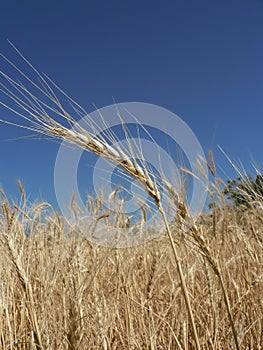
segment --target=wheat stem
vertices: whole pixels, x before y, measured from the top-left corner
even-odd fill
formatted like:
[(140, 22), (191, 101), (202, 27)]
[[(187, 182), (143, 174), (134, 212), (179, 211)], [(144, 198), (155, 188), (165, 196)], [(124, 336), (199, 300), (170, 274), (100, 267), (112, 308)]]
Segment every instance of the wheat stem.
[[(197, 349), (200, 350), (200, 346), (188, 292), (178, 253), (176, 249), (163, 207), (161, 201), (161, 196), (156, 183), (156, 179), (152, 179), (144, 161), (139, 164), (135, 157), (133, 146), (127, 138), (130, 156), (123, 151), (120, 147), (114, 147), (114, 139), (111, 146), (104, 137), (98, 135), (101, 130), (96, 130), (96, 126), (93, 121), (88, 118), (87, 122), (98, 133), (92, 134), (77, 124), (71, 129), (66, 127), (50, 116), (51, 111), (61, 117), (71, 125), (74, 123), (74, 120), (64, 108), (52, 89), (42, 75), (26, 60), (25, 60), (37, 75), (42, 85), (40, 86), (35, 83), (10, 61), (8, 61), (37, 91), (43, 94), (43, 98), (48, 99), (51, 104), (48, 104), (37, 97), (26, 88), (22, 83), (16, 82), (2, 72), (1, 73), (5, 80), (15, 89), (16, 93), (12, 92), (2, 84), (7, 96), (21, 109), (24, 111), (25, 115), (15, 110), (11, 107), (5, 106), (15, 112), (27, 121), (31, 123), (30, 129), (48, 136), (52, 138), (58, 138), (66, 141), (88, 151), (92, 152), (113, 162), (121, 167), (142, 185), (148, 194), (154, 201), (162, 217), (172, 249), (182, 286), (183, 293), (189, 315), (195, 341)], [(72, 99), (71, 101), (75, 106), (79, 107)], [(18, 51), (17, 52), (24, 58)]]
[(197, 350), (201, 350), (201, 349), (197, 332), (196, 328), (190, 300), (188, 291), (185, 280), (179, 256), (175, 245), (169, 225), (167, 221), (166, 215), (162, 207), (160, 205), (159, 210), (162, 216), (165, 226), (167, 234), (169, 238), (170, 244), (171, 245), (176, 264), (180, 279), (182, 287), (183, 294), (190, 319), (192, 329)]

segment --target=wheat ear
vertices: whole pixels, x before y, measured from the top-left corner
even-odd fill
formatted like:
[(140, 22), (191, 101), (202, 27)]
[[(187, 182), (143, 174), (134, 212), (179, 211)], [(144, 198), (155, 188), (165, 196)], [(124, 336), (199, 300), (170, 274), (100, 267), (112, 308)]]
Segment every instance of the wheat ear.
[[(2, 102), (1, 104), (30, 123), (30, 126), (26, 125), (16, 124), (15, 125), (31, 130), (49, 137), (64, 140), (83, 149), (94, 153), (120, 166), (131, 176), (139, 182), (154, 201), (163, 219), (176, 263), (188, 312), (197, 349), (200, 350), (200, 346), (188, 292), (184, 275), (182, 269), (180, 260), (167, 219), (166, 214), (162, 206), (160, 193), (155, 180), (150, 174), (144, 162), (140, 165), (134, 156), (130, 157), (118, 146), (114, 147), (108, 143), (106, 138), (98, 135), (99, 130), (96, 130), (96, 123), (89, 119), (87, 121), (94, 133), (89, 132), (85, 129), (76, 123), (75, 119), (67, 112), (57, 97), (50, 83), (64, 95), (70, 101), (74, 108), (79, 114), (88, 118), (88, 113), (48, 78), (40, 74), (24, 56), (12, 45), (18, 53), (33, 70), (40, 82), (40, 85), (35, 83), (12, 62), (5, 58), (27, 81), (32, 87), (42, 94), (41, 100), (21, 83), (14, 80), (9, 76), (2, 72), (0, 72), (2, 76), (8, 84), (1, 84), (5, 95), (18, 107), (16, 109)], [(66, 127), (51, 117), (51, 113), (62, 118), (70, 125), (74, 125), (73, 129)], [(131, 143), (128, 142), (131, 155), (134, 154)], [(10, 124), (15, 124), (7, 121), (3, 121)], [(110, 139), (114, 141), (114, 137)]]

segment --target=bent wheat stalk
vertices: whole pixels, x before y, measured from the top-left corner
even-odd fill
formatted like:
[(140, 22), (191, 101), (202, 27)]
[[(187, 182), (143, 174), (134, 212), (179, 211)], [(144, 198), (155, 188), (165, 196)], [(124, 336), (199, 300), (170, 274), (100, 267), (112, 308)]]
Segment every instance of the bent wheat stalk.
[[(32, 89), (41, 94), (41, 98), (27, 88), (21, 83), (15, 80), (0, 70), (0, 72), (6, 83), (0, 83), (2, 87), (2, 91), (11, 101), (15, 106), (1, 102), (1, 104), (25, 120), (29, 125), (14, 124), (5, 120), (0, 120), (6, 123), (22, 127), (49, 137), (64, 140), (85, 150), (96, 154), (118, 165), (141, 184), (148, 194), (154, 201), (162, 217), (171, 246), (182, 286), (182, 290), (188, 312), (197, 349), (201, 350), (189, 296), (184, 275), (182, 269), (180, 260), (162, 204), (160, 192), (158, 188), (156, 179), (150, 172), (144, 162), (139, 163), (134, 155), (133, 145), (128, 141), (130, 157), (120, 146), (114, 146), (115, 136), (111, 133), (106, 137), (100, 135), (95, 122), (89, 118), (88, 113), (48, 78), (39, 73), (23, 55), (11, 44), (18, 53), (31, 68), (38, 77), (40, 84), (33, 81), (11, 61), (4, 57), (5, 60), (31, 85)], [(93, 132), (88, 131), (77, 123), (75, 119), (67, 112), (53, 90), (52, 85), (70, 101), (71, 105), (78, 114), (87, 118), (87, 123)], [(69, 124), (71, 128), (65, 126), (54, 119), (53, 115), (60, 117)], [(124, 122), (120, 119), (124, 127)], [(112, 146), (108, 141), (112, 141)]]

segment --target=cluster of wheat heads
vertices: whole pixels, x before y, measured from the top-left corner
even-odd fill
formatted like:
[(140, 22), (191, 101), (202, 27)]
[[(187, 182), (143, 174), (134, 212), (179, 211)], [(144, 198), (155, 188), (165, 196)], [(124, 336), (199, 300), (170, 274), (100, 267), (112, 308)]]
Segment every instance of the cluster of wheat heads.
[[(184, 300), (180, 279), (169, 240), (164, 236), (140, 246), (124, 249), (115, 249), (98, 245), (77, 234), (61, 217), (51, 211), (46, 202), (33, 206), (28, 203), (24, 192), (18, 204), (10, 201), (2, 190), (0, 201), (0, 343), (1, 349), (162, 349), (196, 349), (190, 326), (189, 317)], [(195, 317), (201, 349), (233, 349), (233, 339), (219, 278), (209, 262), (207, 256), (220, 263), (220, 274), (227, 291), (240, 348), (245, 349), (261, 349), (263, 344), (262, 265), (263, 231), (262, 212), (254, 208), (245, 213), (223, 205), (214, 209), (212, 215), (203, 215), (196, 225), (197, 234), (201, 238), (198, 245), (191, 235), (179, 236), (174, 233), (191, 301), (192, 311)]]
[[(210, 345), (218, 340), (218, 334), (207, 332), (207, 328), (204, 324), (200, 325), (199, 315), (193, 306), (195, 292), (191, 291), (189, 278), (191, 270), (188, 265), (183, 270), (184, 259), (197, 251), (196, 260), (204, 259), (212, 270), (218, 279), (221, 288), (227, 317), (231, 326), (232, 334), (236, 348), (240, 348), (240, 342), (234, 316), (231, 307), (231, 300), (219, 260), (209, 246), (198, 226), (190, 226), (188, 234), (189, 238), (184, 250), (178, 249), (172, 230), (167, 221), (166, 214), (162, 206), (161, 198), (157, 180), (144, 161), (139, 162), (136, 157), (133, 144), (128, 142), (128, 150), (113, 146), (116, 140), (114, 134), (110, 133), (105, 136), (100, 135), (96, 122), (88, 118), (87, 112), (46, 77), (37, 72), (29, 62), (24, 59), (33, 70), (39, 81), (38, 85), (10, 61), (6, 59), (10, 64), (30, 85), (31, 89), (20, 82), (1, 72), (5, 82), (2, 86), (3, 92), (10, 99), (11, 104), (1, 103), (27, 122), (19, 125), (35, 132), (54, 138), (64, 140), (119, 165), (126, 172), (140, 183), (148, 194), (153, 200), (163, 219), (179, 279), (176, 296), (181, 290), (187, 312), (185, 315), (184, 324), (183, 338), (175, 332), (175, 320), (171, 323), (164, 318), (156, 315), (153, 305), (146, 305), (138, 300), (133, 302), (143, 310), (147, 309), (149, 318), (156, 317), (171, 333), (167, 341), (179, 348), (185, 348), (190, 344), (201, 350), (201, 345), (204, 341), (202, 334), (212, 333), (207, 341)], [(21, 262), (14, 243), (4, 229), (1, 241), (6, 253), (10, 258), (10, 262), (17, 273), (25, 294), (25, 309), (32, 331), (32, 343), (34, 342), (38, 348), (44, 348), (49, 340), (47, 336), (42, 336), (43, 329), (45, 324), (40, 313), (46, 312), (37, 310), (35, 289), (31, 286), (30, 279), (27, 275), (28, 266), (24, 267)], [(63, 338), (68, 344), (82, 344), (87, 336), (82, 328), (86, 323), (82, 320), (88, 317), (88, 304), (84, 310), (83, 292), (87, 293), (87, 281), (83, 280), (85, 273), (81, 274), (82, 270), (78, 270), (79, 278), (76, 293), (80, 293), (78, 303), (71, 307), (69, 304), (65, 304), (65, 313), (70, 312), (70, 320), (64, 315), (64, 325), (68, 332)], [(90, 131), (80, 126), (62, 104), (55, 93), (54, 88), (66, 96), (77, 113), (81, 116), (86, 116)], [(187, 209), (176, 193), (173, 193), (173, 188), (167, 181), (165, 185), (174, 200), (180, 207), (177, 231), (187, 215)], [(103, 307), (108, 307), (109, 299), (103, 294), (99, 299), (94, 290), (94, 297), (97, 301), (99, 323), (104, 324), (102, 320), (105, 316), (102, 312)], [(101, 327), (99, 331), (101, 343), (107, 349), (112, 343), (113, 329), (109, 341), (108, 324), (106, 328)], [(97, 282), (97, 278), (101, 273), (101, 269), (112, 252), (105, 252), (104, 258), (100, 262), (88, 285)], [(152, 283), (158, 259), (154, 258), (152, 266), (149, 271), (149, 282), (147, 286), (148, 299), (151, 299)], [(157, 336), (160, 325), (155, 324), (153, 328), (149, 325), (142, 325), (144, 333), (147, 328), (153, 338)], [(104, 249), (91, 247), (85, 240), (86, 249), (90, 249), (88, 256)], [(118, 298), (124, 293), (127, 298), (131, 297), (130, 303), (134, 298), (134, 293), (128, 294), (118, 287)], [(80, 247), (74, 246), (74, 255), (79, 256), (78, 250), (85, 243), (74, 240), (74, 245), (80, 243)], [(133, 326), (134, 337), (128, 348), (136, 348), (136, 332)], [(120, 270), (119, 262), (120, 256), (126, 253), (114, 252), (118, 265), (114, 267)], [(54, 290), (54, 279), (58, 278), (57, 273), (52, 278), (51, 294), (45, 297), (50, 298)], [(62, 224), (57, 217), (55, 226), (62, 233)], [(130, 320), (132, 310), (126, 310), (126, 321)], [(81, 263), (81, 269), (87, 272), (93, 271), (83, 267), (86, 265)], [(174, 308), (173, 302), (166, 312)], [(125, 285), (122, 278), (117, 283)], [(10, 220), (9, 216), (4, 218), (4, 222)], [(39, 285), (39, 292), (45, 287)], [(150, 342), (146, 348), (154, 346)], [(193, 267), (196, 272), (201, 274), (203, 270), (197, 271)], [(187, 331), (189, 323), (191, 332)], [(155, 347), (159, 342), (155, 340)], [(57, 117), (62, 118), (60, 123)], [(28, 244), (26, 240), (22, 244)], [(214, 315), (214, 321), (218, 319)]]

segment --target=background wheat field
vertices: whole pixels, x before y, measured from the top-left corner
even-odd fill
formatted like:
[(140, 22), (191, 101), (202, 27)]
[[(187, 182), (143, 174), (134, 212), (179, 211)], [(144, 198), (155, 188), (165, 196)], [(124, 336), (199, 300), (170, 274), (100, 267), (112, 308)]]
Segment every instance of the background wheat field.
[[(41, 203), (28, 209), (23, 190), (19, 206), (10, 201), (2, 190), (0, 205), (0, 297), (0, 349), (189, 349), (196, 349), (170, 242), (167, 236), (163, 235), (143, 245), (124, 249), (107, 248), (93, 243), (67, 225), (57, 213), (46, 214), (47, 203)], [(177, 225), (171, 231), (178, 250), (188, 290), (201, 349), (234, 349), (235, 345), (218, 273), (213, 264), (217, 266), (229, 299), (230, 309), (240, 349), (263, 349), (262, 259), (263, 234), (263, 223), (262, 206), (254, 206), (247, 210), (231, 208), (223, 202), (212, 210), (211, 214), (203, 214), (195, 225), (195, 238), (191, 232), (181, 232)]]

